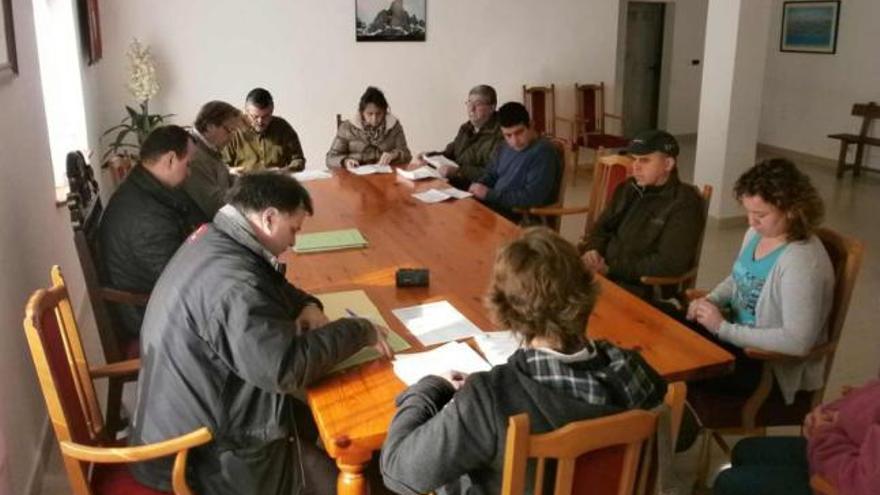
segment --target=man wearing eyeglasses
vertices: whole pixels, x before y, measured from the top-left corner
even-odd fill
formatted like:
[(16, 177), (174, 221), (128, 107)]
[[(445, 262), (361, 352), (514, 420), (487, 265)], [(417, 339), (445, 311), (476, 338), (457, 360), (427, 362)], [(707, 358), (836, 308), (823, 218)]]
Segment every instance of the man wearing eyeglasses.
[(229, 103), (222, 101), (211, 101), (202, 106), (194, 122), (191, 133), (196, 144), (195, 151), (190, 162), (190, 174), (183, 185), (184, 189), (209, 219), (224, 205), (226, 192), (231, 185), (231, 176), (228, 168), (222, 160), (221, 151), (242, 125), (241, 111)]
[(306, 162), (297, 133), (285, 119), (274, 115), (274, 101), (268, 90), (261, 88), (255, 88), (246, 96), (245, 115), (249, 127), (234, 134), (223, 153), (224, 160), (235, 173), (245, 173), (274, 168), (292, 172), (303, 170)]
[(441, 155), (459, 164), (458, 168), (442, 164), (437, 170), (441, 175), (448, 178), (453, 186), (466, 190), (471, 183), (482, 177), (492, 156), (502, 141), (501, 130), (496, 117), (497, 96), (494, 89), (487, 85), (478, 85), (471, 89), (465, 104), (469, 120), (461, 125), (454, 139), (443, 151), (425, 152), (417, 154), (412, 162), (418, 165), (426, 164), (424, 156)]

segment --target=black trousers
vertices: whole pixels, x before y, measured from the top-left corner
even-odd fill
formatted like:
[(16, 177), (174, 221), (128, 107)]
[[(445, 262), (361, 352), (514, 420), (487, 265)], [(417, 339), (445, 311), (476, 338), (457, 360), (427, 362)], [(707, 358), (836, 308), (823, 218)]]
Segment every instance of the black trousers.
[(742, 439), (733, 449), (730, 468), (720, 473), (716, 479), (713, 488), (713, 495), (810, 495), (808, 463), (806, 453), (806, 440), (802, 437), (757, 437)]

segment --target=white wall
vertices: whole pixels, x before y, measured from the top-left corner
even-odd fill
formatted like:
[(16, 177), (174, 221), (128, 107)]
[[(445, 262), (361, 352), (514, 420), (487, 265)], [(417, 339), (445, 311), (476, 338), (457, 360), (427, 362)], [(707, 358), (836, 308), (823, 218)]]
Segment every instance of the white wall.
[[(671, 46), (668, 57), (664, 57), (664, 72), (668, 70), (668, 81), (665, 94), (661, 93), (661, 105), (665, 104), (665, 119), (659, 120), (667, 131), (676, 135), (697, 133), (703, 62), (703, 56), (708, 5), (708, 0), (679, 0), (667, 6), (667, 22), (672, 22), (671, 39), (667, 37), (663, 42)], [(691, 60), (700, 60), (699, 65), (692, 65)]]
[[(9, 457), (6, 461), (12, 493), (26, 494), (38, 465), (41, 436), (47, 423), (45, 406), (24, 337), (22, 325), (26, 300), (36, 288), (48, 286), (50, 265), (59, 264), (64, 272), (88, 353), (94, 362), (101, 361), (90, 307), (85, 296), (82, 274), (73, 245), (68, 210), (55, 206), (55, 190), (41, 88), (31, 0), (13, 0), (19, 76), (0, 75), (0, 169), (4, 170), (0, 186), (0, 329), (0, 377), (0, 423)], [(93, 88), (86, 88), (87, 92), (94, 93)]]
[(433, 0), (428, 2), (426, 43), (356, 43), (354, 39), (354, 1), (264, 0), (258, 3), (209, 1), (131, 0), (124, 2), (104, 2), (101, 6), (105, 58), (98, 65), (101, 127), (105, 129), (123, 117), (123, 104), (132, 102), (124, 88), (127, 72), (124, 49), (133, 36), (150, 45), (157, 61), (161, 88), (154, 109), (178, 114), (177, 123), (190, 123), (201, 104), (216, 97), (241, 106), (247, 90), (264, 85), (275, 96), (277, 113), (288, 119), (299, 132), (310, 167), (321, 164), (335, 132), (335, 114), (353, 114), (359, 97), (368, 83), (383, 88), (394, 112), (401, 118), (412, 150), (436, 149), (447, 144), (465, 117), (464, 103), (468, 89), (477, 83), (489, 83), (499, 91), (499, 101), (521, 100), (521, 84), (556, 84), (560, 106), (571, 108), (574, 81), (613, 81), (617, 38), (618, 0), (557, 0), (549, 7), (527, 0)]
[[(768, 52), (759, 140), (764, 143), (836, 160), (839, 149), (839, 143), (826, 137), (830, 133), (859, 131), (860, 119), (850, 116), (852, 105), (857, 102), (880, 101), (880, 69), (876, 49), (880, 42), (880, 31), (877, 27), (877, 21), (880, 17), (880, 2), (873, 0), (849, 0), (841, 3), (837, 53), (832, 55), (779, 52), (779, 46), (782, 12), (782, 0), (775, 0)], [(880, 162), (880, 150), (873, 149), (874, 165)], [(874, 135), (880, 135), (880, 130), (875, 127)]]

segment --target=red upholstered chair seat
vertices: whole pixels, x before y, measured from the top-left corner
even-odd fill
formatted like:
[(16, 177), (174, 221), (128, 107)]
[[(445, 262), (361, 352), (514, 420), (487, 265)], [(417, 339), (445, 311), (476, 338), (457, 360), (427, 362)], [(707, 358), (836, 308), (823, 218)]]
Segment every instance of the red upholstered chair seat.
[(623, 148), (627, 146), (629, 142), (626, 138), (620, 136), (605, 134), (592, 134), (588, 136), (585, 144), (582, 136), (578, 138), (578, 145), (593, 149), (597, 149), (601, 148), (610, 149), (614, 149)]
[[(688, 400), (705, 426), (712, 429), (734, 428), (742, 424), (741, 412), (748, 397), (724, 394), (698, 384), (693, 384), (688, 392)], [(804, 391), (797, 392), (793, 405), (787, 406), (777, 386), (775, 386), (766, 401), (758, 412), (756, 419), (756, 424), (768, 427), (794, 425), (801, 424), (805, 416), (812, 408), (812, 393)]]
[(130, 472), (128, 464), (101, 464), (95, 466), (90, 485), (96, 495), (166, 495), (172, 493), (154, 490), (138, 483)]

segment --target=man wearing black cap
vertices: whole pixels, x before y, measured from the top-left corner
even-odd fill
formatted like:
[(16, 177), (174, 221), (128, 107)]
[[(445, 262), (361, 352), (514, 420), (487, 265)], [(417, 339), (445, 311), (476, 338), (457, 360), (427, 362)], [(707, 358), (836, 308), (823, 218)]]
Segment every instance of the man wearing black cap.
[(641, 276), (675, 276), (686, 272), (691, 266), (705, 221), (702, 197), (695, 187), (681, 182), (678, 177), (676, 163), (679, 147), (674, 137), (665, 131), (652, 130), (640, 133), (631, 142), (625, 151), (634, 158), (633, 176), (617, 188), (610, 203), (598, 218), (594, 227), (579, 243), (579, 249), (587, 267), (606, 276), (628, 290), (646, 299), (652, 296), (650, 288), (640, 283)]

